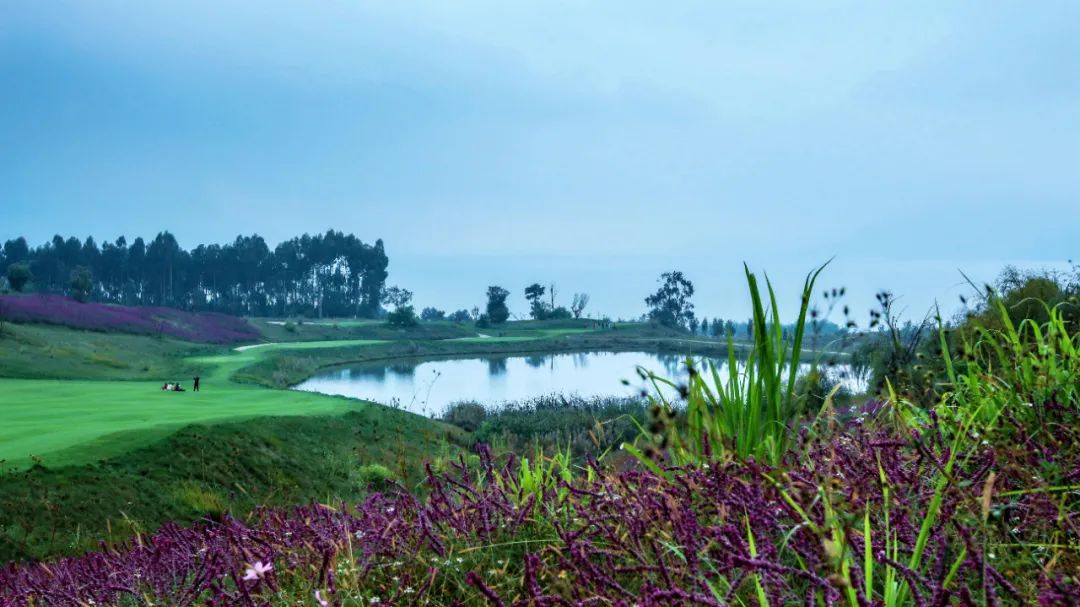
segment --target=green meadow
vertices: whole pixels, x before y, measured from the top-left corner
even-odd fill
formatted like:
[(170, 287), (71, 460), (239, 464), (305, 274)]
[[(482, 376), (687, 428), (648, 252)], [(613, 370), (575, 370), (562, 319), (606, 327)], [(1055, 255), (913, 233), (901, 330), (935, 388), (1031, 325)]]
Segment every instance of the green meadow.
[[(314, 326), (316, 335), (345, 338), (255, 343), (233, 348), (198, 345), (178, 340), (30, 325), (9, 325), (7, 339), (15, 345), (0, 355), (0, 455), (6, 469), (23, 469), (36, 461), (50, 467), (82, 464), (114, 456), (157, 442), (185, 425), (235, 421), (267, 416), (336, 415), (373, 406), (362, 401), (284, 389), (323, 367), (406, 357), (540, 352), (594, 349), (680, 349), (679, 341), (657, 341), (634, 325), (614, 330), (601, 330), (563, 323), (512, 322), (498, 329), (465, 337), (430, 339), (431, 327), (396, 334), (397, 339), (349, 339), (357, 327), (388, 333), (383, 326), (368, 321), (340, 322), (327, 321)], [(186, 391), (179, 393), (160, 390), (164, 382), (180, 381)], [(191, 391), (193, 375), (201, 376), (201, 392)], [(437, 333), (452, 334), (452, 324), (446, 323)], [(257, 326), (282, 327), (259, 320)]]

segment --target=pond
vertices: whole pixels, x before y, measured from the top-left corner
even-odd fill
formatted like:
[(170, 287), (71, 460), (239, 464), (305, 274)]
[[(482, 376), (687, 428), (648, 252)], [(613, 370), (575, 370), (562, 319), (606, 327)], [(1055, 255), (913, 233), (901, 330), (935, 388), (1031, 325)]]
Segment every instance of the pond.
[[(592, 396), (625, 396), (637, 394), (644, 385), (635, 370), (640, 367), (666, 377), (685, 380), (685, 356), (636, 352), (581, 352), (573, 353), (479, 357), (447, 359), (403, 359), (377, 365), (368, 365), (324, 371), (300, 384), (295, 389), (374, 401), (427, 416), (440, 415), (454, 402), (471, 401), (494, 407), (504, 403), (553, 394)], [(856, 392), (865, 389), (864, 382), (854, 378), (846, 365), (836, 365), (831, 369), (837, 379)], [(717, 361), (726, 374), (726, 362)]]

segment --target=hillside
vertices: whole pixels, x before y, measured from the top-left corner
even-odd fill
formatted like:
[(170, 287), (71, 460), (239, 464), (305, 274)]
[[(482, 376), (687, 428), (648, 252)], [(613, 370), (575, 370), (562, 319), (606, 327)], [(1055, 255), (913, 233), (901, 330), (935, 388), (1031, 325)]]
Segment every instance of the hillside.
[(171, 337), (198, 343), (227, 344), (258, 340), (259, 331), (242, 318), (215, 313), (194, 313), (171, 308), (151, 306), (135, 307), (111, 304), (81, 303), (64, 296), (48, 294), (0, 295), (0, 318), (8, 322), (49, 324), (88, 330)]

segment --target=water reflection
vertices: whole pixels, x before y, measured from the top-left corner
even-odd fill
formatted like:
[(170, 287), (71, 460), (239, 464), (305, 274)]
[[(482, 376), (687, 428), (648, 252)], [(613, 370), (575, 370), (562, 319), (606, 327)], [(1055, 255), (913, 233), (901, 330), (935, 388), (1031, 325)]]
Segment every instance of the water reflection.
[[(575, 394), (583, 397), (638, 394), (644, 385), (636, 370), (640, 367), (677, 381), (686, 377), (686, 357), (681, 355), (640, 353), (580, 352), (578, 353), (518, 356), (492, 356), (463, 359), (400, 359), (389, 364), (362, 366), (323, 372), (295, 387), (301, 390), (354, 397), (393, 405), (424, 415), (440, 415), (450, 403), (468, 400), (494, 406), (502, 403), (527, 399), (548, 394)], [(847, 364), (831, 366), (829, 375), (857, 392), (865, 388), (865, 380), (854, 375)], [(727, 377), (727, 360), (716, 359), (717, 370)], [(696, 358), (695, 366), (703, 369), (707, 359)]]

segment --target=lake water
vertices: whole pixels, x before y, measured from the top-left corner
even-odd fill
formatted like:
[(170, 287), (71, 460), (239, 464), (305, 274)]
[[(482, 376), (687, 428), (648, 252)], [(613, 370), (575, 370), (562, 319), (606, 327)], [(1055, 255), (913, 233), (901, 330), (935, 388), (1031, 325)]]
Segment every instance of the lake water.
[[(463, 401), (474, 401), (490, 406), (552, 394), (591, 396), (624, 396), (637, 394), (644, 385), (636, 370), (640, 367), (669, 378), (685, 381), (685, 356), (631, 352), (586, 352), (520, 356), (507, 356), (446, 359), (405, 359), (377, 365), (369, 365), (325, 371), (296, 386), (295, 389), (374, 401), (424, 415), (440, 415), (451, 404)], [(863, 390), (863, 383), (850, 375), (850, 370), (844, 365), (835, 365), (836, 378), (855, 390)], [(630, 381), (629, 387), (622, 380)]]

